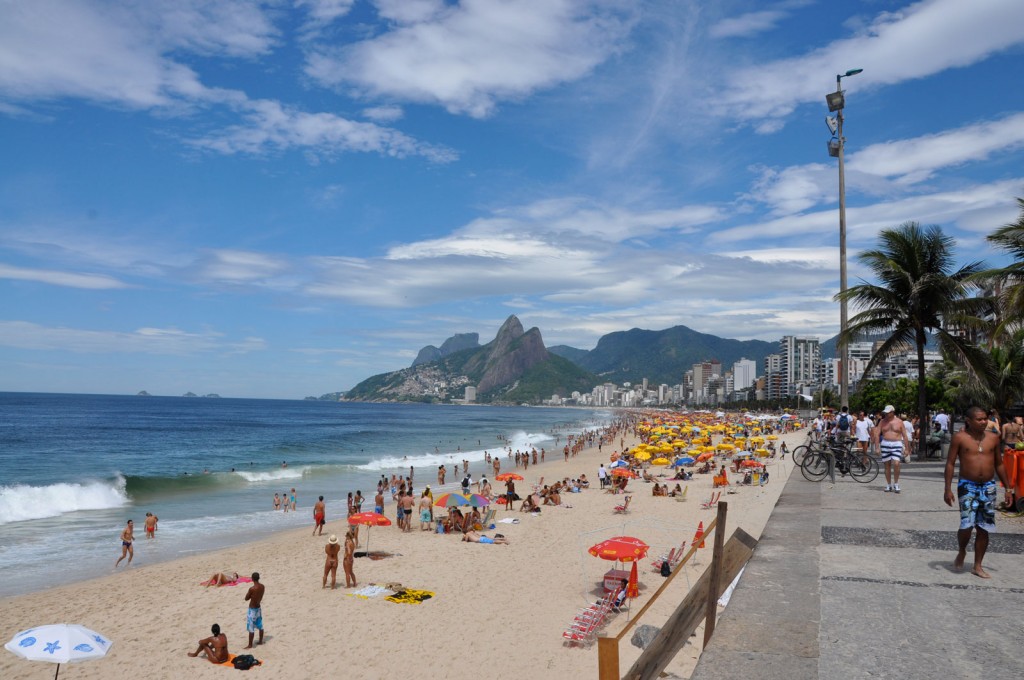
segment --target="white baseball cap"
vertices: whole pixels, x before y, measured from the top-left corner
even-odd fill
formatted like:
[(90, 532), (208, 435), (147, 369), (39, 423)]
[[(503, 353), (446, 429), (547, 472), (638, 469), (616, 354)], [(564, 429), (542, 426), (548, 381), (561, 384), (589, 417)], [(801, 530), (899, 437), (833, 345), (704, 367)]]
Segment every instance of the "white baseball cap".
[(891, 405), (886, 405), (884, 409), (883, 408), (883, 413), (891, 413), (895, 411), (895, 408)]

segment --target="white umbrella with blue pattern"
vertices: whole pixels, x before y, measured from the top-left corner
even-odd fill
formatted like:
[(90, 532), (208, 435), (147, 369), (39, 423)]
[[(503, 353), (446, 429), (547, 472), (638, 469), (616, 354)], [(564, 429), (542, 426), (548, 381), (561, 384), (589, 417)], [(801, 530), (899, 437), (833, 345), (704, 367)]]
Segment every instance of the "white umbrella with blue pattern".
[(53, 662), (58, 664), (54, 678), (58, 677), (60, 664), (78, 662), (105, 656), (113, 642), (96, 632), (76, 624), (52, 624), (35, 627), (18, 633), (4, 646), (9, 651), (28, 660)]

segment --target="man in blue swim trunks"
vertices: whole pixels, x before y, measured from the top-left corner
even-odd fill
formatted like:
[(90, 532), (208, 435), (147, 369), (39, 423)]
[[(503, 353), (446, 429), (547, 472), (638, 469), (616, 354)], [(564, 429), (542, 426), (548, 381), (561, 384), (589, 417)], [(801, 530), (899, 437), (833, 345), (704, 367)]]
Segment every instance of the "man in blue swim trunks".
[(246, 593), (245, 600), (249, 602), (246, 626), (248, 634), (248, 644), (244, 649), (251, 649), (253, 646), (254, 634), (258, 629), (259, 633), (258, 644), (263, 644), (264, 636), (264, 631), (262, 619), (261, 603), (265, 593), (265, 586), (260, 583), (260, 574), (254, 571), (251, 576), (253, 584)]
[(487, 544), (509, 544), (508, 540), (503, 536), (497, 535), (493, 538), (481, 534), (475, 531), (471, 530), (464, 533), (462, 540), (465, 542), (471, 542)]
[(956, 461), (960, 461), (957, 495), (960, 512), (960, 528), (957, 535), (959, 548), (953, 567), (958, 571), (963, 568), (972, 531), (976, 529), (973, 575), (986, 579), (991, 577), (981, 566), (988, 546), (990, 533), (994, 531), (996, 488), (994, 477), (998, 475), (1006, 490), (1006, 504), (1013, 504), (1013, 494), (1002, 461), (999, 435), (987, 430), (987, 414), (981, 407), (973, 406), (966, 411), (965, 429), (954, 436), (951, 442), (945, 469), (945, 485), (944, 502), (952, 507), (954, 498), (951, 488)]

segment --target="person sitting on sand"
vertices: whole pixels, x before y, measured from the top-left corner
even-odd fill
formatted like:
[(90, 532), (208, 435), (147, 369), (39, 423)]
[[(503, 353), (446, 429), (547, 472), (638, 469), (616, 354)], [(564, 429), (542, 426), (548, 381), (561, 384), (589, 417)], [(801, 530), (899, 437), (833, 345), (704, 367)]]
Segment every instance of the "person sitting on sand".
[(205, 582), (201, 584), (207, 587), (214, 586), (235, 585), (238, 581), (240, 575), (236, 572), (218, 572), (213, 575)]
[(199, 645), (196, 651), (188, 654), (189, 657), (196, 657), (201, 653), (205, 652), (207, 660), (215, 664), (221, 664), (227, 662), (229, 656), (227, 638), (221, 631), (219, 624), (214, 623), (211, 628), (212, 636), (199, 641)]
[(652, 497), (656, 497), (664, 495), (661, 486), (655, 482), (652, 489)]
[(509, 542), (503, 535), (497, 534), (492, 538), (485, 535), (481, 534), (473, 530), (471, 530), (464, 533), (462, 539), (464, 542), (468, 542), (488, 544), (509, 544)]
[(579, 480), (578, 479), (579, 485), (582, 489), (588, 489), (590, 485), (589, 481), (585, 474), (581, 474)]
[(672, 491), (668, 495), (673, 498), (682, 495), (683, 491), (679, 483), (677, 483)]
[(522, 502), (520, 510), (522, 512), (535, 512), (539, 513), (540, 509), (535, 499), (536, 498), (534, 494), (530, 494)]

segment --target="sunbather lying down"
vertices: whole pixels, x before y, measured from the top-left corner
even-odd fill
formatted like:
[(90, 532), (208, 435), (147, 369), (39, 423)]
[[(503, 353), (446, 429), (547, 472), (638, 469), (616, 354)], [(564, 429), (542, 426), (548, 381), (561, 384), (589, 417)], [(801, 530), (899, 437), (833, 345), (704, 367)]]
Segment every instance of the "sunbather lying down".
[(509, 544), (509, 542), (502, 534), (497, 534), (492, 538), (474, 531), (468, 531), (463, 534), (462, 540), (465, 542), (469, 542), (489, 544)]
[(220, 572), (213, 574), (207, 581), (200, 583), (206, 587), (213, 586), (232, 585), (238, 583), (239, 576), (237, 572), (233, 572), (227, 573)]

